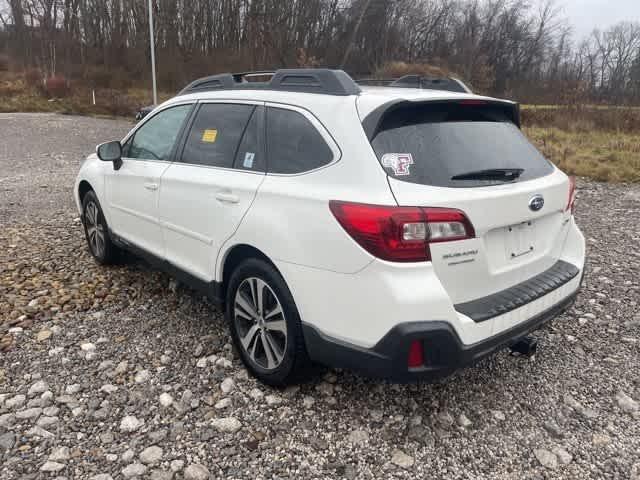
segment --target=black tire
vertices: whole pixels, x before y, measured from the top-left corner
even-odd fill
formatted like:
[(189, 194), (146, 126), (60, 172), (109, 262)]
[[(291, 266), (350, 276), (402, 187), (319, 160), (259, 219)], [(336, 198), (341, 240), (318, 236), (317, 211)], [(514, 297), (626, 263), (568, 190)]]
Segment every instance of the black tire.
[[(241, 263), (231, 275), (226, 294), (226, 314), (234, 344), (238, 351), (243, 362), (251, 374), (264, 383), (273, 386), (282, 386), (309, 381), (317, 372), (317, 367), (312, 364), (307, 353), (299, 314), (292, 296), (283, 278), (273, 266), (263, 260), (252, 258)], [(251, 285), (255, 278), (267, 284), (268, 289), (263, 290), (265, 297), (275, 295), (275, 301), (279, 302), (283, 315), (274, 316), (274, 320), (284, 320), (286, 327), (286, 345), (280, 350), (281, 362), (274, 368), (266, 368), (248, 352), (253, 347), (254, 356), (258, 358), (260, 349), (266, 354), (264, 342), (266, 341), (259, 329), (255, 335), (256, 346), (251, 342), (246, 349), (240, 339), (242, 322), (257, 326), (257, 320), (247, 320), (244, 315), (236, 315), (236, 295), (240, 287), (246, 290), (247, 285)], [(262, 319), (263, 325), (269, 324), (271, 320), (266, 321)], [(260, 318), (269, 316), (262, 311)], [(279, 356), (272, 347), (272, 354), (276, 353), (275, 359)]]
[[(116, 263), (119, 257), (120, 250), (111, 240), (107, 223), (97, 197), (93, 191), (88, 191), (82, 199), (83, 213), (83, 222), (86, 240), (89, 251), (98, 264), (105, 265), (110, 265)], [(102, 240), (96, 244), (96, 236), (100, 231)], [(96, 226), (92, 230), (92, 226), (95, 210), (95, 220)]]

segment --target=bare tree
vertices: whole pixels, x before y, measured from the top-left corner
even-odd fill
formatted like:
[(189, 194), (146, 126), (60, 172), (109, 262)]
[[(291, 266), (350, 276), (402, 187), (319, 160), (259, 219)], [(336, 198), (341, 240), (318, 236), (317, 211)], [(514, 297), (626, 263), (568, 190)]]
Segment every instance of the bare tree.
[[(174, 90), (196, 76), (221, 71), (270, 68), (299, 65), (341, 66), (352, 73), (367, 75), (385, 71), (385, 65), (400, 62), (432, 65), (459, 75), (479, 91), (499, 95), (511, 95), (525, 101), (561, 101), (581, 95), (585, 101), (640, 102), (640, 24), (626, 22), (576, 42), (559, 8), (561, 0), (546, 0), (534, 4), (528, 0), (288, 0), (153, 0), (160, 86)], [(38, 67), (46, 76), (60, 73), (68, 77), (81, 78), (92, 85), (118, 88), (148, 80), (149, 50), (147, 0), (0, 0), (0, 52), (7, 52), (20, 68)]]

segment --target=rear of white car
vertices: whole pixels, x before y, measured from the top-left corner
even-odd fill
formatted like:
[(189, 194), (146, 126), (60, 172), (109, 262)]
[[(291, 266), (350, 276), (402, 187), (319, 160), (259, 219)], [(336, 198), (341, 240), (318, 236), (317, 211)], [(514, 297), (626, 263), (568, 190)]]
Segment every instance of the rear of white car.
[[(372, 148), (356, 159), (344, 154), (342, 161), (356, 164), (362, 172), (375, 166), (386, 172), (392, 203), (338, 189), (327, 197), (329, 210), (353, 242), (349, 249), (332, 250), (338, 259), (368, 253), (372, 261), (357, 271), (332, 271), (317, 264), (312, 268), (286, 262), (276, 263), (293, 290), (303, 323), (309, 356), (325, 364), (356, 369), (370, 375), (398, 380), (425, 379), (443, 376), (498, 349), (508, 347), (565, 309), (572, 301), (580, 285), (584, 263), (584, 240), (572, 217), (576, 186), (569, 178), (540, 155), (519, 130), (517, 105), (478, 97), (406, 93), (375, 90), (355, 100), (365, 135)], [(308, 247), (327, 251), (325, 238), (336, 233), (327, 231)], [(346, 148), (361, 140), (356, 134)], [(317, 212), (313, 216), (326, 218), (326, 213)]]
[[(114, 249), (124, 247), (148, 258), (225, 305), (232, 336), (249, 370), (266, 383), (283, 384), (304, 379), (309, 361), (397, 381), (427, 380), (444, 376), (522, 338), (564, 310), (577, 295), (584, 267), (585, 241), (574, 220), (575, 183), (536, 151), (520, 131), (517, 104), (465, 93), (399, 88), (360, 89), (345, 73), (326, 70), (277, 71), (272, 81), (256, 87), (228, 74), (199, 80), (149, 114), (123, 141), (106, 144), (114, 148), (113, 166), (92, 156), (82, 167), (76, 185), (76, 196), (93, 256), (103, 264)], [(104, 247), (96, 254), (91, 238)]]

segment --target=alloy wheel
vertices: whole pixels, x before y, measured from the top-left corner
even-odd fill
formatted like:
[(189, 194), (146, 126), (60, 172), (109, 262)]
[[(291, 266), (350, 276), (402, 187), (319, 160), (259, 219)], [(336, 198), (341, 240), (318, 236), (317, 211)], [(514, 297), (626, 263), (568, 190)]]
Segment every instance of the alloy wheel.
[(89, 246), (93, 255), (99, 258), (103, 256), (105, 248), (105, 233), (104, 226), (99, 221), (99, 207), (92, 201), (86, 204), (85, 215), (85, 222)]
[(240, 344), (253, 363), (266, 370), (274, 370), (282, 363), (287, 346), (287, 326), (281, 304), (275, 293), (264, 280), (252, 276), (242, 281), (236, 291), (233, 312), (234, 320)]

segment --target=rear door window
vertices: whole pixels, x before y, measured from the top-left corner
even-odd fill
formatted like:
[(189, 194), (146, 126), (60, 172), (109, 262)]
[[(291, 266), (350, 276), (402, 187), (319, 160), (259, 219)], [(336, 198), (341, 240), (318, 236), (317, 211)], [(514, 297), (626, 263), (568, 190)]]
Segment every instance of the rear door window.
[(224, 104), (202, 104), (196, 115), (187, 138), (182, 154), (182, 162), (190, 164), (202, 165), (215, 167), (232, 168), (241, 139), (256, 107), (252, 105), (236, 104)]
[(268, 159), (268, 172), (279, 174), (295, 174), (310, 171), (331, 163), (333, 159), (333, 153), (315, 126), (302, 114), (292, 110), (271, 107), (267, 108), (267, 127), (266, 131)]
[[(505, 183), (496, 179), (469, 178), (470, 173), (501, 169), (522, 171), (516, 181), (525, 181), (545, 176), (553, 171), (553, 166), (536, 149), (512, 121), (502, 107), (485, 104), (434, 103), (408, 106), (391, 111), (383, 118), (377, 133), (371, 142), (374, 150), (385, 171), (392, 177), (408, 182), (439, 187), (471, 187)], [(461, 176), (465, 179), (454, 179)]]

